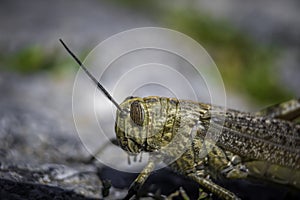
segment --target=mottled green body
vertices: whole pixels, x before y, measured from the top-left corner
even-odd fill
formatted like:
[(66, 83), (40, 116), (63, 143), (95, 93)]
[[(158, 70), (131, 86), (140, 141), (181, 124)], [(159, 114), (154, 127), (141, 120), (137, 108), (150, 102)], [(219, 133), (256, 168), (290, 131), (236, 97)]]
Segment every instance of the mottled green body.
[(130, 153), (136, 154), (143, 151), (152, 153), (147, 165), (132, 184), (125, 199), (130, 199), (142, 185), (155, 167), (156, 162), (163, 161), (176, 171), (182, 173), (198, 183), (206, 189), (224, 199), (238, 199), (234, 194), (212, 182), (210, 176), (217, 178), (223, 177), (230, 178), (245, 178), (252, 176), (294, 186), (300, 189), (300, 163), (299, 159), (300, 149), (300, 125), (296, 124), (300, 117), (300, 100), (294, 100), (274, 106), (258, 113), (252, 114), (229, 110), (197, 102), (159, 97), (149, 97), (143, 98), (133, 97), (127, 98), (120, 106), (106, 90), (71, 51), (60, 38), (61, 43), (80, 66), (97, 86), (117, 108), (117, 116), (115, 128), (118, 142), (122, 148)]
[[(147, 166), (134, 183), (143, 184), (153, 168), (154, 161), (162, 161), (169, 165), (172, 169), (187, 176), (196, 181), (206, 189), (225, 199), (232, 199), (237, 198), (234, 194), (212, 182), (209, 177), (218, 178), (241, 178), (254, 177), (300, 188), (300, 125), (290, 121), (273, 118), (279, 116), (284, 116), (284, 112), (289, 114), (288, 108), (278, 107), (276, 116), (268, 116), (269, 112), (253, 114), (224, 109), (206, 104), (190, 101), (158, 97), (135, 98), (131, 96), (120, 105), (124, 112), (117, 111), (116, 130), (117, 138), (121, 147), (127, 151), (135, 154), (142, 151), (152, 152), (151, 165), (151, 170)], [(133, 109), (133, 105), (139, 107)]]

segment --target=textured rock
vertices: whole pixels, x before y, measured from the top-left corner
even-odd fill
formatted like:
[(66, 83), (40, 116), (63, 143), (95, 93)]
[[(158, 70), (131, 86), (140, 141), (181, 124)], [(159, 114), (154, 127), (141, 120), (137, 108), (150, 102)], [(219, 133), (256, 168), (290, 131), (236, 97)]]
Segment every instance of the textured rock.
[[(54, 119), (46, 112), (39, 108), (31, 109), (26, 104), (22, 105), (14, 103), (13, 94), (10, 101), (4, 100), (0, 101), (0, 199), (69, 199), (73, 198), (80, 199), (97, 199), (102, 198), (102, 182), (98, 174), (102, 166), (91, 164), (86, 164), (82, 163), (82, 158), (89, 156), (78, 139), (74, 134), (66, 133), (66, 129), (60, 127), (59, 119)], [(115, 199), (125, 195), (124, 191), (111, 188), (110, 196), (106, 199)], [(4, 89), (0, 87), (0, 92)]]
[[(46, 188), (51, 189), (49, 190), (56, 188), (62, 191), (64, 190), (68, 193), (72, 193), (88, 197), (98, 198), (101, 197), (101, 190), (102, 184), (97, 175), (96, 171), (93, 167), (87, 166), (73, 166), (69, 167), (65, 165), (49, 164), (43, 164), (45, 165), (35, 166), (35, 167), (28, 165), (12, 165), (8, 166), (2, 165), (0, 171), (0, 179), (5, 182), (6, 181), (11, 181), (19, 184), (15, 185), (31, 185), (32, 189), (35, 185), (37, 189), (45, 188), (42, 190), (46, 191)], [(9, 187), (3, 185), (2, 190), (9, 192)], [(22, 193), (26, 193), (25, 189)], [(27, 191), (30, 193), (33, 191)]]

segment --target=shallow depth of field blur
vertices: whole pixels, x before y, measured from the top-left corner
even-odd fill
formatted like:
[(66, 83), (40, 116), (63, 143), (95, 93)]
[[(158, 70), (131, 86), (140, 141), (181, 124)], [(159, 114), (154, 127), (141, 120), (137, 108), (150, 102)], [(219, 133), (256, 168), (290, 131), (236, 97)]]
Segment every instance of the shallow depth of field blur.
[[(252, 1), (224, 0), (220, 1), (202, 0), (192, 0), (188, 1), (172, 0), (159, 1), (155, 0), (71, 0), (61, 1), (57, 0), (47, 1), (31, 0), (27, 1), (15, 0), (1, 0), (0, 12), (0, 114), (5, 109), (18, 115), (18, 108), (25, 109), (29, 112), (34, 112), (53, 120), (63, 133), (77, 136), (72, 114), (72, 88), (78, 67), (58, 42), (58, 38), (63, 38), (82, 60), (98, 43), (115, 34), (133, 28), (153, 26), (168, 28), (182, 32), (191, 37), (202, 45), (214, 60), (222, 76), (225, 85), (228, 107), (245, 111), (255, 111), (270, 105), (291, 99), (300, 97), (300, 3), (296, 0)], [(85, 105), (82, 101), (83, 117)]]
[[(26, 78), (30, 81), (37, 80), (36, 85), (32, 83), (32, 93), (38, 93), (37, 87), (48, 81), (72, 82), (77, 67), (63, 50), (58, 42), (61, 37), (71, 45), (74, 50), (84, 59), (88, 52), (100, 42), (114, 34), (133, 28), (149, 26), (157, 26), (173, 29), (186, 34), (200, 43), (208, 52), (216, 63), (225, 83), (229, 106), (234, 108), (257, 109), (275, 103), (299, 96), (299, 49), (300, 19), (297, 10), (300, 4), (292, 0), (285, 2), (275, 1), (271, 2), (265, 1), (247, 3), (231, 0), (219, 2), (215, 1), (188, 1), (184, 3), (180, 1), (117, 1), (94, 0), (90, 1), (55, 1), (49, 3), (32, 0), (27, 2), (17, 1), (3, 1), (1, 6), (0, 55), (0, 66), (1, 74), (17, 74), (21, 80), (15, 80), (16, 84)], [(67, 91), (56, 91), (57, 94), (65, 93), (64, 99), (68, 97)], [(43, 91), (49, 90), (53, 87), (50, 83)], [(38, 77), (47, 77), (42, 81), (38, 82)], [(6, 81), (0, 85), (9, 85)], [(41, 98), (41, 94), (36, 94)]]

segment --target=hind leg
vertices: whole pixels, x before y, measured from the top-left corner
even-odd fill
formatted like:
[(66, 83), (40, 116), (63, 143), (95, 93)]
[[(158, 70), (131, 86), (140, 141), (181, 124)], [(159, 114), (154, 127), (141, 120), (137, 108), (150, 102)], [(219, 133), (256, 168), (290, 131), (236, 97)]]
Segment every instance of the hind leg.
[(266, 108), (254, 114), (261, 116), (265, 116), (273, 118), (283, 119), (285, 120), (292, 121), (298, 118), (300, 118), (300, 99), (294, 99), (292, 100), (274, 105)]

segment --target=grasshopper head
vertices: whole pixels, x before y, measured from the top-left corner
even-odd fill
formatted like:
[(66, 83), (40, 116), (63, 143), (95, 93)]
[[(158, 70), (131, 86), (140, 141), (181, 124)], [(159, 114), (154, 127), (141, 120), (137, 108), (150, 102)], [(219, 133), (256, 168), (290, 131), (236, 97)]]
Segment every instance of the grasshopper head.
[(123, 111), (117, 110), (117, 117), (115, 126), (115, 130), (117, 138), (121, 147), (128, 152), (136, 154), (142, 151), (151, 152), (159, 150), (163, 146), (167, 144), (172, 138), (172, 133), (165, 133), (165, 128), (167, 116), (167, 98), (151, 97), (142, 98), (136, 97), (128, 97), (124, 102), (119, 105)]
[[(60, 39), (60, 41), (67, 51), (74, 59), (79, 65), (87, 75), (111, 102), (116, 106), (117, 110), (117, 116), (115, 128), (116, 134), (118, 140), (120, 145), (123, 149), (132, 153), (138, 153), (144, 150), (149, 152), (158, 150), (163, 145), (168, 142), (172, 135), (170, 132), (164, 131), (165, 126), (166, 118), (161, 115), (161, 113), (167, 113), (166, 104), (167, 100), (166, 98), (150, 97), (145, 98), (131, 97), (127, 98), (120, 106), (103, 86), (88, 70), (72, 51), (68, 48), (66, 44)], [(169, 130), (170, 124), (167, 124), (166, 129)]]

